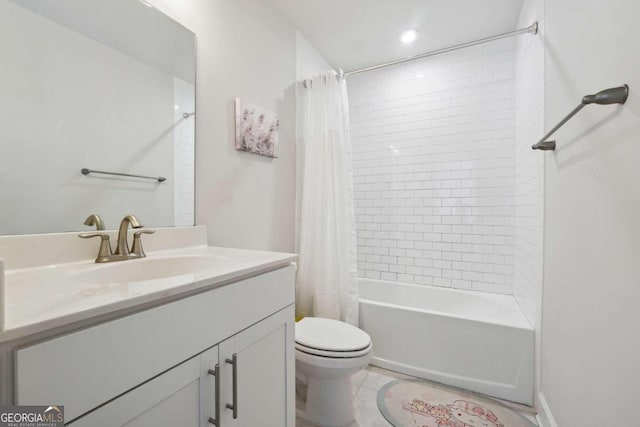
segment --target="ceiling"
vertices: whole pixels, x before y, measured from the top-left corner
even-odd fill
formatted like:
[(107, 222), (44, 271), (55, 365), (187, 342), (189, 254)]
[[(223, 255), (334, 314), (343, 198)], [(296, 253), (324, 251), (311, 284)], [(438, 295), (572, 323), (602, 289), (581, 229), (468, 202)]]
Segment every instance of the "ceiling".
[[(306, 38), (317, 48), (334, 67), (342, 68), (347, 71), (397, 59), (513, 30), (515, 30), (523, 0), (269, 0), (288, 17)], [(408, 29), (416, 29), (420, 32), (418, 38), (412, 45), (404, 45), (399, 41), (401, 33)]]

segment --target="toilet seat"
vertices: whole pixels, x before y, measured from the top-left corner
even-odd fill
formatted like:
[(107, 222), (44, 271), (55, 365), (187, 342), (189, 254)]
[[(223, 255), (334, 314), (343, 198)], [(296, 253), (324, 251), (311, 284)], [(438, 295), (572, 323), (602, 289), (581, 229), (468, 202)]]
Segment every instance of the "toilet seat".
[(368, 364), (372, 357), (372, 351), (359, 357), (343, 358), (316, 356), (296, 349), (296, 366), (298, 370), (301, 363), (307, 366), (305, 373), (313, 372), (313, 376), (322, 377), (336, 377), (348, 374), (354, 373), (361, 369), (365, 368)]
[(305, 318), (296, 323), (295, 338), (296, 350), (309, 354), (322, 357), (337, 358), (350, 358), (359, 357), (365, 355), (371, 351), (371, 339), (367, 333), (356, 327), (343, 322), (331, 319), (321, 318)]
[(351, 351), (330, 351), (318, 349), (306, 346), (296, 342), (295, 345), (296, 350), (312, 355), (321, 357), (334, 358), (356, 358), (368, 354), (371, 350), (371, 344), (368, 346), (362, 349)]

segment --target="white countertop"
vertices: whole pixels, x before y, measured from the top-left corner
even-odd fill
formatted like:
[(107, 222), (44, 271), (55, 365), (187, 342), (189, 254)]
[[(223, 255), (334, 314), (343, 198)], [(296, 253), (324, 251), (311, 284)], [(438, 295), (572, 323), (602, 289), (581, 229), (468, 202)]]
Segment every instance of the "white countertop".
[(206, 290), (248, 277), (285, 266), (297, 259), (297, 255), (286, 253), (233, 249), (199, 245), (174, 249), (150, 252), (145, 259), (123, 261), (116, 263), (143, 263), (169, 257), (211, 257), (212, 265), (196, 272), (151, 280), (140, 280), (129, 282), (113, 282), (106, 273), (104, 282), (94, 283), (73, 279), (77, 274), (114, 263), (98, 265), (88, 260), (36, 267), (8, 270), (5, 276), (5, 328), (0, 333), (0, 343), (60, 327), (89, 320), (139, 306), (143, 309), (150, 304), (168, 301), (187, 295)]

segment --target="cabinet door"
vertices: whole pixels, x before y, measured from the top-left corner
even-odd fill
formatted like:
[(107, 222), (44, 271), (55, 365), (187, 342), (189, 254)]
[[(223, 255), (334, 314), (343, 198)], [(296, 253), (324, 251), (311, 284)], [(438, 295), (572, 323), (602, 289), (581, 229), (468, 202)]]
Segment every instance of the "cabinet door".
[[(295, 367), (294, 338), (294, 310), (291, 306), (252, 326), (220, 344), (220, 362), (222, 366), (221, 386), (222, 404), (222, 427), (238, 426), (245, 427), (261, 426), (268, 427), (295, 427), (295, 422), (294, 371)], [(236, 378), (234, 390), (233, 369), (232, 361), (235, 353), (236, 359)], [(237, 411), (237, 418), (233, 418), (234, 409)], [(235, 409), (227, 408), (227, 404), (232, 407), (236, 405)], [(234, 391), (238, 397), (234, 402)]]
[(200, 357), (195, 357), (149, 381), (71, 423), (72, 427), (112, 427), (117, 426), (140, 427), (173, 427), (177, 426), (198, 427), (200, 418), (201, 368)]

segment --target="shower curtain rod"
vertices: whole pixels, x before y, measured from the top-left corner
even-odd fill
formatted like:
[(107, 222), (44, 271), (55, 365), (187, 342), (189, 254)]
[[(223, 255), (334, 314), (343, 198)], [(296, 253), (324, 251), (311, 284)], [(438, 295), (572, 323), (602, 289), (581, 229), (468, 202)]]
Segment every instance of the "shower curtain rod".
[(343, 76), (347, 76), (355, 74), (387, 67), (412, 61), (440, 54), (456, 50), (481, 44), (505, 38), (527, 33), (535, 35), (538, 31), (538, 23), (537, 21), (528, 27), (497, 35), (448, 47), (435, 50), (424, 53), (393, 61), (345, 72)]

